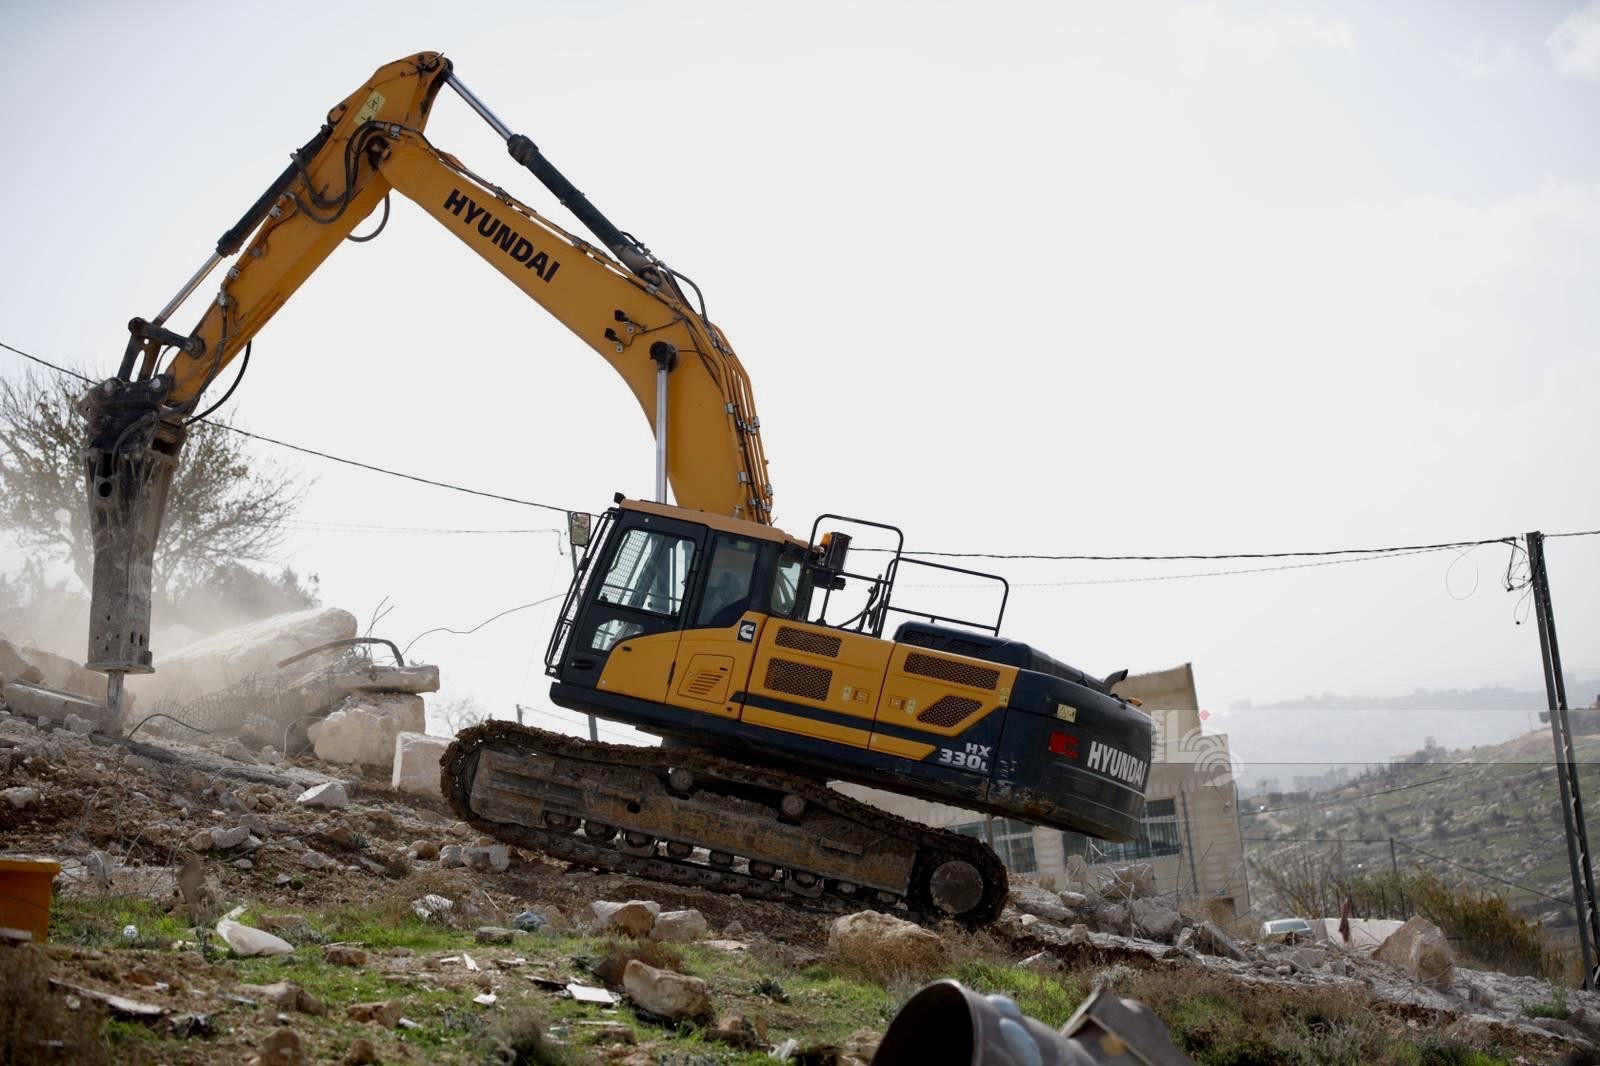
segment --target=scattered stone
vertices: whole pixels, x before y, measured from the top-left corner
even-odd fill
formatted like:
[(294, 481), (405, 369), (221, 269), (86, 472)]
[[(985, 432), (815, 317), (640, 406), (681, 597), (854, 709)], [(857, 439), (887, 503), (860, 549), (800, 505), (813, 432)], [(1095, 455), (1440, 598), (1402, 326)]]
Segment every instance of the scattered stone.
[(26, 786), (17, 786), (0, 791), (0, 796), (14, 809), (19, 810), (34, 806), (41, 802), (41, 794), (38, 789)]
[(706, 982), (701, 979), (654, 968), (636, 958), (628, 962), (623, 975), (623, 984), (628, 995), (640, 1009), (650, 1014), (673, 1021), (707, 1017), (712, 1010)]
[(1130, 907), (1137, 930), (1151, 939), (1163, 942), (1169, 941), (1181, 925), (1181, 917), (1178, 912), (1155, 901), (1136, 897), (1131, 902)]
[(441, 866), (446, 869), (464, 867), (466, 864), (464, 856), (464, 849), (459, 845), (450, 844), (439, 849), (439, 861)]
[(239, 825), (249, 832), (261, 837), (269, 836), (270, 832), (264, 819), (259, 814), (249, 813), (240, 818)]
[(1437, 991), (1448, 993), (1454, 983), (1455, 964), (1452, 952), (1444, 935), (1438, 927), (1419, 917), (1413, 917), (1387, 938), (1372, 955), (1375, 960), (1399, 967), (1419, 982)]
[(724, 927), (723, 932), (724, 937), (731, 938), (736, 938), (744, 932), (744, 928), (739, 921), (735, 920), (730, 922)]
[(704, 935), (708, 930), (707, 922), (699, 911), (694, 909), (665, 911), (658, 914), (649, 932), (649, 939), (670, 942), (691, 942)]
[(70, 713), (65, 716), (64, 724), (67, 730), (75, 735), (84, 736), (96, 731), (97, 723)]
[(420, 860), (433, 860), (439, 858), (440, 848), (437, 843), (426, 840), (417, 840), (410, 845), (407, 851), (412, 858)]
[(303, 1066), (305, 1058), (300, 1038), (292, 1029), (279, 1028), (272, 1031), (263, 1042), (261, 1055), (250, 1061), (261, 1066)]
[(1249, 956), (1232, 938), (1211, 921), (1202, 921), (1195, 929), (1196, 946), (1202, 951), (1218, 956), (1240, 961), (1249, 961)]
[(513, 943), (516, 930), (493, 926), (481, 926), (475, 930), (475, 941), (482, 944), (497, 945), (505, 945)]
[(737, 1048), (759, 1048), (763, 1042), (758, 1036), (755, 1028), (739, 1011), (728, 1011), (718, 1016), (707, 1035), (716, 1040)]
[(1108, 930), (1120, 933), (1126, 932), (1129, 926), (1129, 913), (1127, 908), (1120, 904), (1105, 904), (1096, 909), (1094, 918), (1100, 930)]
[(828, 949), (839, 958), (868, 970), (882, 970), (887, 964), (904, 971), (930, 973), (940, 968), (946, 960), (947, 947), (938, 935), (913, 923), (875, 911), (864, 911), (836, 918), (829, 931)]
[(1077, 916), (1063, 904), (1059, 896), (1041, 887), (1027, 882), (1019, 881), (1010, 886), (1010, 903), (1018, 910), (1056, 923), (1070, 924)]
[(1310, 970), (1320, 968), (1327, 960), (1327, 949), (1313, 946), (1299, 946), (1291, 950), (1290, 955), (1291, 964), (1301, 970)]
[(380, 1062), (376, 1049), (371, 1041), (365, 1038), (357, 1038), (350, 1043), (343, 1061), (348, 1066), (364, 1066)]
[[(1474, 1004), (1492, 1010), (1496, 1004), (1495, 998), (1485, 983), (1470, 980), (1467, 985), (1468, 1001)], [(1342, 965), (1344, 960), (1334, 960)]]
[(390, 768), (395, 757), (398, 735), (405, 732), (422, 732), (425, 728), (424, 702), (420, 695), (400, 693), (363, 693), (346, 697), (336, 709), (306, 729), (317, 758), (334, 764), (356, 764)]
[(1019, 968), (1036, 973), (1052, 973), (1061, 969), (1061, 963), (1055, 956), (1045, 952), (1039, 952), (1024, 959), (1018, 964)]
[(214, 845), (213, 833), (209, 830), (202, 830), (187, 838), (186, 847), (193, 851), (202, 852), (211, 850)]
[(485, 1007), (492, 1006), (497, 1002), (498, 997), (493, 992), (485, 992), (473, 997), (474, 1002)]
[(425, 921), (448, 922), (454, 910), (454, 902), (447, 898), (436, 894), (429, 894), (412, 901), (411, 906), (413, 911), (421, 919)]
[(326, 1011), (325, 1006), (317, 999), (294, 983), (287, 981), (282, 981), (269, 985), (242, 984), (238, 988), (238, 992), (243, 995), (280, 1006), (286, 1009), (314, 1015), (323, 1015)]
[(335, 864), (335, 860), (324, 854), (313, 849), (308, 848), (297, 858), (301, 865), (314, 870), (320, 870)]
[(212, 828), (210, 832), (212, 847), (217, 850), (226, 850), (236, 847), (245, 842), (250, 833), (249, 829), (241, 824), (230, 829)]
[(297, 798), (297, 803), (304, 806), (332, 809), (339, 809), (348, 805), (348, 796), (344, 784), (338, 781), (330, 781), (305, 790)]
[(500, 909), (491, 896), (481, 888), (476, 888), (461, 903), (462, 914), (469, 919), (487, 925), (497, 925), (501, 923)]
[(1072, 925), (1068, 930), (1066, 940), (1068, 944), (1079, 946), (1092, 944), (1092, 937), (1086, 925), (1081, 923)]
[(220, 753), (225, 757), (249, 765), (257, 765), (259, 761), (242, 741), (236, 738), (230, 738), (224, 745)]
[(1070, 910), (1077, 912), (1081, 912), (1089, 906), (1089, 897), (1083, 893), (1067, 890), (1058, 894), (1061, 903)]
[(374, 1002), (353, 1004), (348, 1006), (346, 1010), (347, 1016), (352, 1020), (363, 1023), (376, 1023), (385, 1028), (393, 1028), (397, 1026), (404, 1012), (404, 1006), (398, 999), (384, 1002)]
[(475, 846), (466, 848), (463, 856), (467, 866), (478, 871), (492, 869), (498, 872), (503, 872), (509, 869), (510, 863), (509, 847), (503, 844), (494, 844), (486, 846)]
[(326, 945), (322, 952), (324, 961), (334, 965), (361, 968), (367, 966), (369, 960), (366, 952), (356, 948), (338, 945)]
[(234, 860), (231, 864), (234, 868), (246, 871), (253, 870), (254, 864), (252, 860), (245, 858)]
[(595, 918), (595, 932), (617, 932), (636, 938), (643, 938), (648, 935), (660, 911), (659, 903), (635, 900), (622, 903), (595, 900), (590, 905)]
[(1193, 952), (1195, 935), (1193, 927), (1186, 926), (1180, 929), (1174, 944), (1181, 952)]
[(544, 915), (530, 911), (523, 911), (512, 918), (512, 924), (515, 929), (525, 931), (536, 931), (544, 927), (549, 922)]

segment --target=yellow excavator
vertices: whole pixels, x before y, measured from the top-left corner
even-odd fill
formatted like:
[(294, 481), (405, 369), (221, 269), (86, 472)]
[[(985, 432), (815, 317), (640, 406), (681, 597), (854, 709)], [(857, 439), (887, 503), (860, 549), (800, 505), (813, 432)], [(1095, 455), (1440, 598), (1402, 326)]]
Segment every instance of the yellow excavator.
[[(119, 704), (124, 675), (153, 670), (149, 638), (151, 559), (187, 427), (228, 399), (201, 410), (200, 397), (237, 358), (246, 369), (253, 337), (343, 240), (398, 192), (415, 202), (608, 361), (629, 385), (656, 434), (657, 503), (618, 498), (600, 518), (569, 590), (545, 657), (554, 703), (660, 734), (662, 747), (617, 747), (495, 721), (460, 733), (441, 763), (441, 791), (468, 822), (499, 838), (576, 862), (672, 882), (818, 906), (872, 905), (917, 917), (981, 925), (997, 916), (1007, 895), (1005, 866), (978, 838), (897, 818), (827, 786), (840, 780), (1113, 840), (1133, 839), (1142, 816), (1152, 737), (1150, 718), (1111, 692), (1120, 675), (1097, 679), (999, 633), (1007, 588), (1003, 579), (907, 556), (899, 529), (864, 519), (822, 515), (802, 540), (772, 526), (772, 493), (749, 379), (726, 337), (708, 320), (694, 284), (609, 220), (524, 136), (514, 133), (464, 85), (442, 54), (423, 52), (387, 65), (341, 103), (157, 316), (133, 321), (119, 372), (86, 394), (86, 472), (95, 548), (88, 666), (108, 673), (108, 702)], [(456, 91), (595, 240), (566, 231), (429, 142), (423, 129), (443, 87)], [(1000, 607), (992, 619), (969, 620), (917, 609), (896, 598), (896, 580), (910, 567), (996, 581)], [(168, 320), (226, 258), (236, 256), (192, 332), (171, 331)], [(850, 545), (865, 534), (882, 547), (875, 557)]]

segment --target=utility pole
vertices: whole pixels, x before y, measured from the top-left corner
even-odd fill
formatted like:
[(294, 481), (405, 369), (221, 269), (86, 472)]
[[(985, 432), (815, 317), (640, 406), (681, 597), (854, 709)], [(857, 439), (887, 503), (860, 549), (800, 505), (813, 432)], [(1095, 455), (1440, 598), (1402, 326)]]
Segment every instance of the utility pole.
[(1395, 840), (1391, 835), (1388, 839), (1391, 858), (1391, 869), (1399, 895), (1402, 913), (1405, 914), (1409, 909), (1404, 890), (1398, 871)]
[(1584, 974), (1583, 989), (1594, 990), (1597, 984), (1595, 948), (1600, 941), (1600, 912), (1597, 908), (1595, 886), (1567, 705), (1566, 691), (1555, 627), (1544, 550), (1544, 535), (1536, 530), (1525, 536), (1548, 702), (1575, 907)]

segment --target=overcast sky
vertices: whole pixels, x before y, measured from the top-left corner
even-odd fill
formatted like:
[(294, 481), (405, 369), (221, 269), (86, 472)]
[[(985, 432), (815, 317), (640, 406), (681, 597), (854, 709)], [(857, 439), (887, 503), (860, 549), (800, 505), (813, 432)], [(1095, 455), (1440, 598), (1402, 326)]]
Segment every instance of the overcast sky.
[[(14, 70), (4, 129), (0, 341), (105, 375), (114, 371), (130, 316), (154, 314), (335, 104), (384, 63), (422, 48), (444, 50), (465, 82), (563, 169), (608, 215), (698, 282), (753, 378), (782, 525), (803, 536), (824, 509), (896, 522), (921, 549), (1116, 554), (1300, 550), (1416, 543), (1600, 527), (1600, 1), (1508, 4), (605, 4), (10, 3), (0, 15)], [(230, 417), (251, 430), (430, 477), (587, 510), (652, 489), (648, 427), (615, 372), (413, 205), (399, 202), (377, 242), (343, 247), (264, 331)], [(1538, 681), (1538, 639), (1500, 583), (1508, 552), (1495, 548), (1230, 577), (1086, 585), (1250, 564), (997, 563), (1015, 583), (1006, 630), (1094, 673), (1194, 663), (1202, 704)], [(317, 479), (282, 559), (321, 576), (324, 599), (366, 618), (385, 596), (395, 607), (380, 629), (403, 642), (433, 626), (469, 627), (502, 609), (561, 592), (571, 573), (554, 534), (422, 534), (332, 527), (553, 528), (555, 515), (387, 479), (262, 447), (261, 455)], [(443, 666), (447, 695), (474, 695), (498, 714), (550, 706), (541, 662), (556, 603), (516, 613), (470, 637), (428, 636), (414, 650)], [(1552, 541), (1548, 551), (1563, 650), (1575, 673), (1600, 667), (1600, 537)], [(428, 127), (432, 141), (565, 225), (573, 224), (464, 103), (446, 92)], [(918, 589), (957, 607), (973, 598), (962, 590)], [(21, 360), (0, 351), (0, 376), (21, 374)]]

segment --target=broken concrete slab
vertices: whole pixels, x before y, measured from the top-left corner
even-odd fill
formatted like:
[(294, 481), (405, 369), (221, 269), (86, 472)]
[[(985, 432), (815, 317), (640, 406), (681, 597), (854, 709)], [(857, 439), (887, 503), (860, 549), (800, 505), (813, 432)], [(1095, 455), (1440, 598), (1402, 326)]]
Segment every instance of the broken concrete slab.
[(348, 803), (348, 795), (344, 784), (339, 781), (328, 781), (308, 789), (298, 796), (296, 802), (303, 806), (337, 809), (345, 807)]
[[(143, 699), (171, 699), (181, 704), (221, 690), (252, 675), (280, 676), (277, 663), (321, 644), (355, 637), (358, 623), (350, 612), (337, 608), (320, 608), (278, 615), (230, 629), (176, 650), (156, 649), (155, 673), (129, 678), (128, 686)], [(335, 663), (340, 650), (329, 650), (324, 660), (316, 656), (293, 665), (295, 678)]]
[(403, 667), (370, 663), (365, 665), (341, 668), (321, 679), (333, 692), (343, 695), (367, 693), (398, 693), (419, 694), (439, 691), (440, 684), (439, 668), (435, 665), (421, 664)]
[(400, 792), (436, 798), (440, 796), (441, 761), (451, 741), (447, 738), (431, 736), (421, 732), (400, 732), (394, 739), (391, 787)]
[(348, 697), (324, 719), (311, 725), (307, 731), (317, 757), (329, 763), (391, 767), (395, 756), (397, 736), (406, 732), (422, 732), (425, 728), (425, 714), (422, 696), (399, 693), (364, 693)]
[(12, 713), (33, 718), (42, 717), (65, 726), (70, 718), (90, 722), (94, 731), (109, 733), (118, 732), (118, 714), (104, 702), (103, 691), (98, 701), (70, 692), (28, 683), (11, 681), (4, 685), (4, 698)]

